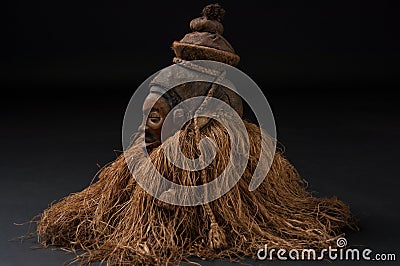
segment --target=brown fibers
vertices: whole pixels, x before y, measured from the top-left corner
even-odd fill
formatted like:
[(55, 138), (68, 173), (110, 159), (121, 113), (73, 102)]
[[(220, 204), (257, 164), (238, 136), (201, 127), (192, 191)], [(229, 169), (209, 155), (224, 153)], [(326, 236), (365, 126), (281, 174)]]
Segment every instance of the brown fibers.
[[(305, 182), (299, 175), (295, 168), (279, 152), (275, 154), (270, 170), (261, 185), (250, 193), (248, 186), (257, 163), (260, 151), (260, 131), (258, 126), (245, 122), (250, 141), (250, 156), (244, 173), (237, 184), (225, 195), (209, 204), (219, 226), (226, 232), (226, 245), (218, 250), (209, 245), (209, 232), (212, 226), (202, 206), (178, 206), (161, 203), (142, 189), (137, 183), (129, 170), (128, 165), (137, 164), (146, 170), (146, 164), (142, 162), (143, 148), (141, 143), (136, 142), (113, 162), (102, 169), (97, 181), (82, 191), (70, 195), (46, 209), (37, 220), (37, 234), (43, 247), (56, 246), (71, 250), (83, 250), (84, 254), (76, 255), (82, 265), (95, 261), (104, 261), (111, 265), (166, 264), (175, 264), (190, 257), (239, 259), (248, 256), (256, 257), (257, 250), (267, 244), (269, 248), (284, 249), (324, 248), (333, 243), (341, 234), (341, 228), (351, 225), (351, 217), (349, 207), (336, 198), (316, 198), (307, 191)], [(174, 182), (186, 185), (201, 183), (200, 172), (207, 171), (207, 177), (211, 180), (219, 174), (227, 163), (230, 139), (225, 129), (218, 122), (212, 121), (201, 130), (202, 137), (208, 136), (217, 143), (218, 151), (211, 167), (195, 172), (179, 169), (168, 162), (163, 151), (164, 143), (150, 154), (151, 160), (158, 171)], [(170, 138), (179, 138), (183, 154), (196, 154), (193, 132), (187, 127)]]

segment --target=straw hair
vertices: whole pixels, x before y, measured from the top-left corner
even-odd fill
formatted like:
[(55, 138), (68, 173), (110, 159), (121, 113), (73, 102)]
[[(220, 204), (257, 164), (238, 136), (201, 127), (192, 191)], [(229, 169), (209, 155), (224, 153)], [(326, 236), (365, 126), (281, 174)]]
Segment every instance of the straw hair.
[[(221, 230), (228, 233), (216, 240), (225, 242), (217, 248), (209, 243), (210, 233), (217, 226), (210, 222), (204, 206), (194, 206), (186, 207), (171, 205), (166, 208), (137, 184), (135, 178), (148, 178), (144, 176), (134, 178), (131, 174), (128, 165), (139, 164), (145, 173), (148, 166), (143, 159), (143, 148), (141, 142), (134, 142), (125, 154), (121, 154), (115, 161), (104, 167), (98, 176), (98, 180), (83, 191), (69, 195), (43, 212), (37, 221), (37, 234), (43, 247), (53, 245), (72, 250), (84, 250), (75, 258), (82, 264), (98, 261), (104, 261), (111, 265), (161, 265), (178, 263), (192, 256), (203, 258), (224, 258), (235, 260), (248, 256), (256, 257), (258, 249), (263, 248), (266, 243), (269, 248), (283, 249), (326, 248), (340, 236), (342, 227), (351, 226), (351, 216), (348, 206), (336, 198), (315, 198), (307, 191), (305, 182), (299, 175), (295, 168), (279, 152), (275, 154), (271, 168), (262, 184), (255, 190), (250, 192), (248, 188), (254, 170), (257, 164), (261, 147), (260, 128), (254, 124), (245, 121), (250, 144), (250, 157), (245, 171), (238, 183), (225, 195), (209, 204), (216, 222)], [(199, 171), (182, 170), (169, 162), (162, 148), (171, 141), (180, 141), (182, 152), (192, 159), (198, 154), (197, 144), (193, 134), (193, 127), (188, 126), (179, 131), (151, 153), (150, 158), (153, 164), (162, 175), (176, 183), (184, 185), (203, 184), (202, 174), (204, 170), (208, 182), (214, 179), (223, 171), (229, 160), (230, 144), (229, 134), (219, 122), (213, 120), (200, 130), (201, 138), (207, 136), (214, 140), (218, 148), (216, 156), (211, 166)]]

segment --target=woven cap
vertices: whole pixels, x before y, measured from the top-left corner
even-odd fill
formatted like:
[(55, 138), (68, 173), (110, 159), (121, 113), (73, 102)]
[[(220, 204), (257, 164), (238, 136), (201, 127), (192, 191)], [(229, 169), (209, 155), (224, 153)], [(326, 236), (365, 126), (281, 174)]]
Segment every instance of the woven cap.
[(222, 35), (224, 29), (221, 22), (226, 11), (218, 4), (210, 4), (203, 8), (202, 17), (193, 19), (190, 23), (190, 27), (193, 32), (187, 34), (179, 41), (173, 42), (172, 47), (177, 57), (186, 60), (210, 60), (225, 63), (234, 66), (238, 64), (240, 57), (235, 52), (233, 48), (227, 40)]

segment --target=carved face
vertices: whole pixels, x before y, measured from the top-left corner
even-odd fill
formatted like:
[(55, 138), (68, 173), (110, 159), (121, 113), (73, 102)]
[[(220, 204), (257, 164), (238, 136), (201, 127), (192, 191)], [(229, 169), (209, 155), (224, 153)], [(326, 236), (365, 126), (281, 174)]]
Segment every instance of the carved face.
[[(166, 99), (155, 93), (150, 93), (145, 100), (142, 109), (143, 115), (143, 119), (141, 127), (141, 130), (145, 132), (145, 142), (147, 150), (150, 153), (154, 148), (158, 147), (161, 143), (161, 130), (163, 125), (166, 121), (167, 115), (171, 109)], [(166, 126), (171, 122), (168, 120)]]

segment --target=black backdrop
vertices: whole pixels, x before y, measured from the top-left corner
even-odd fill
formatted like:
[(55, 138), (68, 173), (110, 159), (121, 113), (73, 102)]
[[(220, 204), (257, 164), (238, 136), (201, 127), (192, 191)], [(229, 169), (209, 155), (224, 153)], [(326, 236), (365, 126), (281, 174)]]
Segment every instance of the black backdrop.
[[(198, 15), (207, 1), (47, 1), (32, 1), (18, 0), (9, 2), (5, 19), (6, 28), (2, 33), (2, 61), (5, 77), (3, 81), (14, 87), (40, 86), (95, 87), (132, 87), (145, 77), (171, 62), (172, 53), (169, 47), (173, 41), (182, 37), (189, 29), (189, 21)], [(242, 58), (240, 67), (258, 81), (268, 82), (269, 87), (331, 87), (350, 88), (375, 85), (392, 85), (397, 79), (399, 69), (396, 58), (399, 54), (400, 39), (396, 19), (399, 10), (387, 1), (306, 1), (284, 0), (280, 1), (219, 1), (227, 11), (225, 19), (225, 35)]]
[[(121, 127), (125, 108), (136, 87), (151, 74), (171, 64), (173, 54), (169, 45), (189, 31), (189, 21), (198, 15), (207, 1), (31, 1), (20, 0), (3, 3), (1, 42), (0, 146), (1, 210), (0, 265), (59, 265), (70, 256), (57, 252), (30, 249), (35, 240), (22, 243), (9, 241), (27, 230), (12, 224), (28, 220), (55, 200), (86, 187), (97, 170), (97, 163), (102, 165), (115, 158), (114, 149), (121, 149)], [(372, 247), (375, 252), (398, 253), (400, 239), (396, 226), (400, 222), (397, 191), (400, 183), (397, 167), (400, 127), (398, 115), (398, 102), (395, 92), (399, 84), (399, 36), (397, 17), (399, 9), (387, 1), (219, 1), (227, 11), (224, 23), (226, 37), (241, 57), (239, 68), (255, 80), (264, 91), (275, 115), (279, 140), (286, 148), (286, 155), (309, 182), (312, 190), (319, 191), (319, 196), (335, 195), (349, 203), (358, 219), (361, 231), (346, 235), (350, 244)]]

